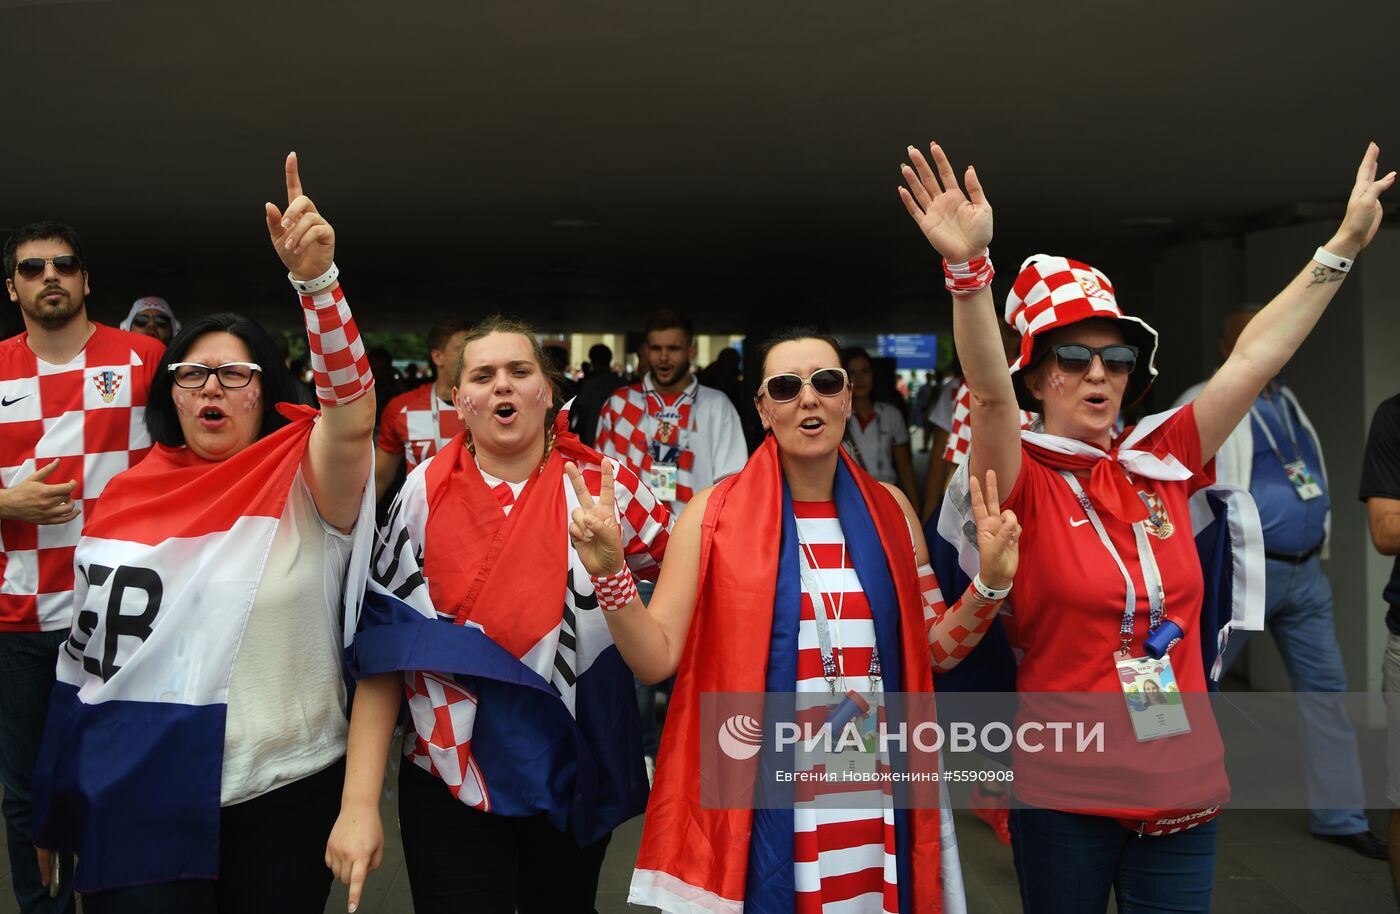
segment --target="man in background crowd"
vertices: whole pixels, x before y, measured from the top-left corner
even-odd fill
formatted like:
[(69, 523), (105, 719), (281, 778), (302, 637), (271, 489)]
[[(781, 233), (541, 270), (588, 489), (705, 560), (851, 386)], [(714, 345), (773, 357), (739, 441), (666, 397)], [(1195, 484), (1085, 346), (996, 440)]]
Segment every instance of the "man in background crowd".
[(410, 472), (464, 429), (451, 400), (457, 360), (469, 328), (465, 320), (453, 318), (440, 321), (430, 329), (427, 339), (429, 358), (435, 373), (435, 383), (415, 386), (390, 400), (381, 414), (379, 435), (376, 443), (375, 470), (376, 497), (381, 499), (393, 483), (402, 465)]
[(599, 343), (589, 349), (589, 371), (579, 385), (579, 390), (570, 414), (570, 427), (585, 445), (593, 445), (602, 408), (614, 391), (624, 384), (622, 377), (613, 371), (612, 362), (613, 353), (609, 346)]
[(154, 337), (163, 344), (168, 344), (173, 336), (179, 332), (180, 324), (168, 302), (162, 298), (154, 296), (146, 296), (135, 300), (127, 316), (119, 325), (120, 329)]
[(70, 878), (72, 858), (62, 855), (57, 898), (43, 886), (32, 839), (31, 779), (54, 684), (58, 652), (69, 634), (73, 609), (74, 553), (86, 516), (110, 478), (136, 464), (151, 447), (143, 416), (149, 387), (164, 348), (159, 340), (91, 322), (86, 309), (89, 280), (79, 236), (69, 225), (41, 222), (21, 228), (6, 241), (3, 257), (9, 300), (19, 305), (26, 332), (0, 343), (0, 770), (12, 883), (22, 914), (66, 914), (75, 910)]

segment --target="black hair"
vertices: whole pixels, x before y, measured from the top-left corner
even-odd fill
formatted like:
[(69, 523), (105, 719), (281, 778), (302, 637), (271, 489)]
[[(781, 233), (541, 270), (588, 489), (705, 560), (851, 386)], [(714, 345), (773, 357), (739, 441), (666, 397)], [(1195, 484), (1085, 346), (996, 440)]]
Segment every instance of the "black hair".
[(588, 354), (589, 358), (589, 362), (596, 366), (600, 366), (600, 370), (606, 371), (610, 368), (613, 354), (611, 348), (605, 344), (599, 343), (591, 347)]
[(840, 356), (842, 367), (849, 371), (851, 362), (859, 358), (863, 358), (870, 363), (873, 369), (874, 362), (867, 350), (861, 347), (847, 347), (840, 350)]
[(783, 343), (809, 339), (819, 340), (829, 345), (839, 358), (843, 353), (843, 346), (838, 338), (814, 326), (806, 325), (798, 325), (782, 329), (764, 341), (759, 350), (759, 369), (764, 372), (767, 358), (775, 347)]
[(84, 270), (86, 270), (86, 262), (78, 233), (69, 225), (56, 222), (39, 222), (26, 225), (14, 231), (7, 239), (4, 246), (3, 257), (5, 277), (13, 279), (17, 268), (17, 249), (22, 244), (33, 241), (58, 240), (66, 243), (77, 257)]
[(176, 448), (186, 444), (173, 399), (173, 377), (168, 368), (170, 364), (183, 361), (198, 339), (210, 333), (226, 332), (240, 339), (248, 348), (251, 361), (261, 366), (262, 402), (263, 416), (258, 438), (264, 437), (289, 422), (274, 408), (278, 402), (298, 403), (291, 373), (285, 365), (272, 336), (256, 321), (236, 313), (224, 312), (205, 317), (184, 326), (168, 345), (156, 370), (145, 411), (145, 424), (153, 441)]
[(686, 316), (677, 311), (670, 309), (661, 309), (652, 313), (644, 326), (644, 335), (654, 331), (660, 331), (670, 329), (680, 329), (685, 333), (688, 343), (693, 342), (695, 334), (693, 322)]

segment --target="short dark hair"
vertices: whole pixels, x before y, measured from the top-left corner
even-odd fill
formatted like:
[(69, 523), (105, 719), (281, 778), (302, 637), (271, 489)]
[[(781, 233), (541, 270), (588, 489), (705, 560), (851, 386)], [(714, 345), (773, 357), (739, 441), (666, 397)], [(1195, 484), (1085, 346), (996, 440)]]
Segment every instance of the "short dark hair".
[(32, 241), (58, 240), (66, 243), (77, 257), (84, 270), (86, 270), (86, 261), (78, 233), (69, 225), (57, 222), (39, 222), (26, 225), (13, 232), (6, 240), (3, 252), (4, 271), (7, 278), (14, 278), (17, 266), (16, 252), (20, 245)]
[(685, 333), (688, 343), (694, 340), (695, 335), (693, 322), (685, 315), (671, 309), (664, 308), (653, 312), (646, 322), (644, 329), (644, 336), (650, 332), (671, 329), (680, 329)]
[(611, 348), (604, 344), (600, 343), (591, 347), (588, 354), (590, 363), (606, 371), (611, 366), (613, 354)]
[(429, 330), (426, 337), (426, 341), (429, 354), (434, 350), (443, 350), (453, 335), (470, 331), (472, 325), (464, 319), (458, 318), (448, 318), (436, 322)]
[(263, 437), (289, 423), (275, 408), (276, 403), (297, 401), (292, 375), (286, 366), (271, 335), (256, 321), (236, 313), (224, 312), (204, 317), (187, 325), (171, 340), (161, 359), (151, 386), (145, 411), (146, 426), (154, 442), (173, 447), (184, 446), (186, 442), (173, 401), (173, 377), (168, 368), (170, 364), (182, 361), (198, 339), (210, 333), (225, 332), (236, 336), (248, 347), (251, 360), (261, 367), (263, 418), (258, 438)]
[(783, 343), (809, 339), (819, 340), (829, 345), (838, 357), (842, 357), (843, 347), (838, 338), (816, 327), (808, 325), (799, 325), (783, 329), (774, 334), (762, 343), (759, 352), (760, 371), (766, 373), (766, 360), (775, 347)]

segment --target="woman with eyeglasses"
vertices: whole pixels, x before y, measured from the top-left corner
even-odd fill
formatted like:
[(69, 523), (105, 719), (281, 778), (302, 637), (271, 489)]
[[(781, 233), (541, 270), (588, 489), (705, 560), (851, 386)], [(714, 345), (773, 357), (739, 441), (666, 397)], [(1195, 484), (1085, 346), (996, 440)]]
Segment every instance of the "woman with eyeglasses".
[[(1023, 700), (1051, 694), (1050, 706), (1102, 715), (1108, 734), (1107, 751), (1081, 753), (1062, 763), (1016, 751), (1011, 834), (1023, 905), (1027, 912), (1102, 912), (1113, 889), (1119, 910), (1209, 911), (1214, 869), (1216, 815), (1228, 795), (1220, 740), (1208, 702), (1190, 700), (1208, 690), (1199, 635), (1204, 583), (1186, 500), (1214, 480), (1210, 460), (1264, 387), (1305, 339), (1381, 222), (1379, 196), (1396, 180), (1393, 172), (1377, 180), (1378, 147), (1370, 145), (1359, 168), (1341, 227), (1245, 331), (1230, 358), (1191, 405), (1146, 418), (1117, 436), (1112, 430), (1119, 411), (1141, 398), (1154, 378), (1157, 335), (1145, 322), (1121, 313), (1109, 278), (1086, 263), (1038, 254), (1024, 262), (1007, 300), (1006, 321), (1024, 334), (1019, 357), (1007, 371), (991, 290), (992, 210), (973, 167), (965, 172), (966, 196), (942, 148), (930, 145), (934, 167), (912, 146), (899, 193), (908, 211), (944, 262), (946, 285), (953, 295), (955, 341), (972, 397), (971, 478), (991, 470), (1007, 489), (1006, 504), (1024, 518), (1023, 559), (1011, 608), (1013, 644), (1023, 652), (1016, 678)], [(1173, 675), (1185, 702), (1180, 714), (1125, 715), (1142, 681)], [(1022, 434), (1019, 410), (1038, 412), (1042, 424)], [(958, 509), (955, 480), (946, 509)]]
[(188, 324), (170, 343), (158, 367), (144, 416), (155, 446), (141, 463), (109, 482), (76, 547), (75, 624), (63, 651), (35, 780), (36, 844), (77, 852), (75, 883), (87, 912), (321, 912), (332, 880), (322, 854), (340, 805), (347, 727), (341, 632), (364, 585), (345, 582), (355, 554), (367, 569), (373, 518), (368, 490), (375, 397), (362, 343), (337, 278), (334, 231), (303, 192), (294, 154), (286, 162), (287, 208), (265, 205), (268, 234), (301, 300), (322, 410), (286, 406), (294, 400), (291, 379), (266, 329), (240, 314), (217, 314)]
[[(818, 911), (833, 903), (850, 912), (929, 910), (961, 893), (954, 854), (944, 855), (944, 824), (936, 790), (921, 804), (895, 803), (889, 779), (841, 797), (849, 806), (835, 809), (825, 788), (755, 810), (755, 799), (703, 798), (701, 785), (727, 781), (711, 732), (702, 732), (701, 695), (784, 693), (795, 695), (803, 721), (831, 719), (837, 741), (854, 726), (864, 733), (887, 718), (886, 692), (931, 693), (933, 668), (950, 668), (976, 643), (1005, 595), (1016, 566), (1018, 523), (998, 506), (996, 478), (990, 473), (976, 500), (981, 573), (967, 593), (949, 608), (938, 591), (913, 507), (896, 487), (872, 479), (841, 448), (853, 396), (836, 341), (811, 330), (794, 330), (765, 344), (756, 406), (768, 436), (741, 472), (698, 494), (676, 525), (656, 592), (643, 606), (623, 561), (610, 479), (604, 478), (600, 497), (589, 496), (571, 467), (579, 502), (569, 533), (588, 571), (616, 643), (639, 679), (650, 682), (677, 675), (629, 901), (672, 911), (695, 911), (698, 898), (714, 909)], [(937, 763), (936, 756), (917, 760), (876, 747), (849, 757), (875, 775)], [(748, 764), (755, 766), (762, 709), (730, 716), (731, 736), (749, 740)], [(775, 784), (753, 767), (739, 770), (740, 792), (766, 791)], [(783, 719), (784, 710), (770, 708), (770, 725)]]

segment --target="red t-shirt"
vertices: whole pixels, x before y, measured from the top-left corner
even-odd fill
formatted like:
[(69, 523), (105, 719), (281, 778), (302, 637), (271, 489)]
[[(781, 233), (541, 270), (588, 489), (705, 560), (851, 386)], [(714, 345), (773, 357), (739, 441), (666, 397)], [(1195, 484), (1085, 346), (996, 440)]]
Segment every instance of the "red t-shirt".
[[(1119, 648), (1125, 596), (1124, 578), (1064, 477), (1023, 449), (1021, 471), (1003, 506), (1015, 511), (1023, 527), (1009, 631), (1014, 646), (1022, 652), (1016, 685), (1020, 693), (1114, 693), (1115, 699), (1049, 700), (1041, 707), (1075, 708), (1108, 716), (1107, 752), (1055, 760), (1043, 755), (1033, 760), (1017, 754), (1016, 793), (1026, 802), (1060, 809), (1076, 789), (1060, 765), (1071, 763), (1075, 770), (1072, 780), (1089, 787), (1096, 777), (1116, 777), (1121, 769), (1156, 770), (1169, 758), (1173, 772), (1212, 789), (1224, 784), (1223, 752), (1213, 718), (1202, 710), (1204, 703), (1189, 703), (1191, 734), (1141, 743), (1134, 737), (1113, 656)], [(1178, 686), (1182, 694), (1207, 692), (1199, 629), (1204, 584), (1187, 501), (1194, 492), (1214, 482), (1214, 466), (1202, 464), (1201, 444), (1192, 406), (1187, 404), (1135, 448), (1169, 453), (1193, 473), (1189, 480), (1165, 481), (1132, 477), (1140, 493), (1150, 496), (1155, 520), (1172, 524), (1169, 537), (1149, 536), (1165, 591), (1165, 613), (1181, 621), (1185, 636), (1169, 653)], [(1149, 600), (1132, 526), (1099, 508), (1099, 518), (1133, 580), (1137, 601), (1130, 655), (1141, 658), (1149, 624)], [(1146, 810), (1092, 810), (1110, 816), (1177, 809), (1162, 806)], [(1183, 807), (1203, 797), (1182, 798)]]
[(420, 463), (436, 453), (457, 434), (461, 433), (464, 427), (453, 405), (436, 398), (434, 384), (423, 384), (390, 400), (383, 410), (377, 445), (384, 452), (404, 455), (407, 470), (411, 471)]
[(72, 496), (80, 504), (80, 514), (67, 524), (36, 525), (14, 519), (0, 522), (0, 631), (52, 631), (70, 627), (74, 578), (73, 552), (81, 535), (84, 520), (110, 478), (136, 464), (149, 451), (150, 439), (143, 419), (149, 388), (164, 347), (158, 340), (99, 324), (76, 358), (63, 366), (40, 361), (27, 344), (27, 332), (0, 343), (0, 486), (12, 488), (57, 457), (61, 463), (46, 483), (79, 482)]

